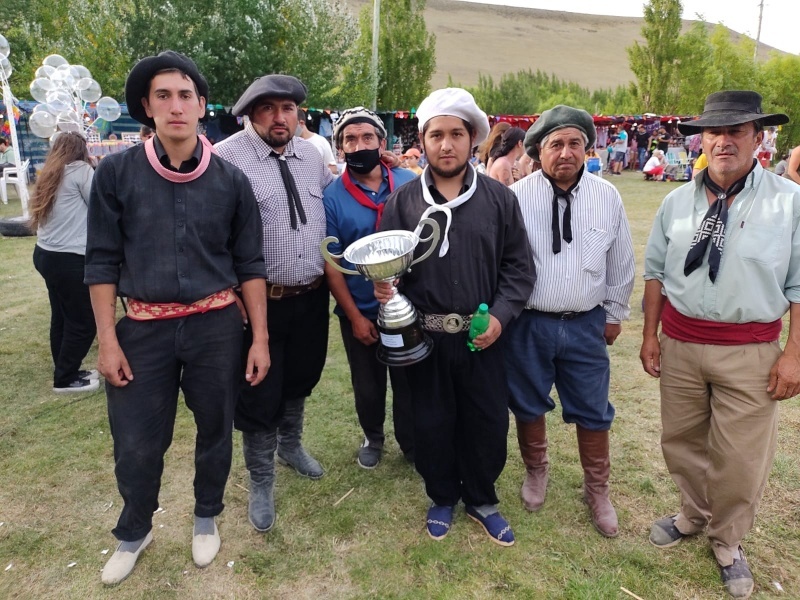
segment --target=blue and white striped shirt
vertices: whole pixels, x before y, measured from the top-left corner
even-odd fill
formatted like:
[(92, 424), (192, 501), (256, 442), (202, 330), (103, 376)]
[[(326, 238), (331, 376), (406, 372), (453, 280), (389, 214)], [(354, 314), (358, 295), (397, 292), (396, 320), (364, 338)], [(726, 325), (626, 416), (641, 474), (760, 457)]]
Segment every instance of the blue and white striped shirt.
[[(571, 243), (562, 242), (562, 251), (554, 255), (552, 248), (552, 209), (554, 192), (551, 184), (540, 170), (509, 187), (517, 196), (533, 252), (537, 276), (533, 291), (525, 308), (548, 312), (588, 311), (601, 304), (606, 311), (606, 322), (618, 323), (630, 316), (629, 300), (633, 288), (635, 275), (634, 254), (630, 230), (621, 197), (614, 186), (600, 178), (585, 172), (571, 195), (571, 224), (573, 239)], [(566, 201), (559, 198), (559, 220), (562, 225)]]

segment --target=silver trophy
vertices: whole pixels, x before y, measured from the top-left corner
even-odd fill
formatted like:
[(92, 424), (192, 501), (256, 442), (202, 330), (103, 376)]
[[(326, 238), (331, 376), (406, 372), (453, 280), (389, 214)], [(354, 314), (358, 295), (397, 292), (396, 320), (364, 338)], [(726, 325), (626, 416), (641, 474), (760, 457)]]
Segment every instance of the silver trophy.
[[(437, 246), (440, 235), (439, 224), (432, 219), (427, 218), (420, 221), (415, 231), (391, 230), (369, 235), (349, 245), (341, 255), (332, 255), (328, 250), (329, 244), (340, 242), (336, 237), (328, 237), (321, 241), (321, 252), (326, 261), (340, 272), (351, 275), (362, 275), (369, 280), (392, 282), (409, 271), (411, 266), (428, 258)], [(434, 343), (419, 324), (416, 309), (408, 299), (393, 288), (394, 295), (387, 303), (380, 306), (377, 321), (380, 339), (377, 355), (379, 361), (390, 366), (406, 366), (421, 361), (429, 355)], [(431, 241), (430, 246), (424, 254), (414, 261), (414, 251), (419, 243)], [(343, 259), (356, 266), (356, 270), (344, 268), (333, 259)], [(430, 225), (432, 232), (428, 237), (422, 238), (418, 236), (425, 225)]]

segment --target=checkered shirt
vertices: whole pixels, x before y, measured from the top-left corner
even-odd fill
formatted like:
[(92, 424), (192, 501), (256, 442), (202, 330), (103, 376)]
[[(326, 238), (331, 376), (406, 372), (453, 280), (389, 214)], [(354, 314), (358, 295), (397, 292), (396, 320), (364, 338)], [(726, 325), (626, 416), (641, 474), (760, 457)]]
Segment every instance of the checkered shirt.
[(250, 180), (258, 205), (263, 227), (263, 249), (268, 283), (290, 286), (308, 285), (323, 274), (324, 262), (319, 246), (326, 233), (326, 218), (322, 200), (324, 188), (334, 179), (313, 144), (295, 136), (284, 149), (283, 154), (296, 183), (307, 218), (306, 225), (298, 221), (298, 230), (291, 229), (288, 200), (277, 159), (270, 154), (274, 151), (256, 132), (248, 121), (244, 130), (214, 146), (220, 156), (243, 171)]

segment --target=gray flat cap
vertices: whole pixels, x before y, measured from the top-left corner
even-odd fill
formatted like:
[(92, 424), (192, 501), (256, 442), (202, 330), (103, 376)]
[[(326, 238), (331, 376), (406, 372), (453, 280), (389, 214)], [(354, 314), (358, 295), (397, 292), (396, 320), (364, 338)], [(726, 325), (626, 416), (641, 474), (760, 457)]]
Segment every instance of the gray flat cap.
[(535, 160), (539, 161), (539, 151), (537, 146), (543, 138), (555, 130), (570, 127), (576, 128), (584, 132), (588, 139), (586, 150), (594, 145), (596, 138), (596, 131), (592, 116), (584, 110), (562, 105), (557, 105), (551, 109), (544, 111), (534, 124), (527, 131), (523, 144), (527, 154)]
[(299, 105), (307, 98), (307, 87), (298, 79), (290, 75), (271, 74), (256, 79), (245, 91), (234, 106), (232, 111), (235, 116), (241, 116), (247, 114), (254, 101), (261, 97), (289, 98)]

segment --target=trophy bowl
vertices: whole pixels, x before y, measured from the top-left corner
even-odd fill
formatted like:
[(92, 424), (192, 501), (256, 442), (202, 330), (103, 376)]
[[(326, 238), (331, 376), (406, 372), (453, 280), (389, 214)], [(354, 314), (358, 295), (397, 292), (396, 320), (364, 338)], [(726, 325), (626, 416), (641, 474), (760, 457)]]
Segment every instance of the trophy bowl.
[[(341, 255), (333, 255), (327, 250), (330, 243), (339, 243), (336, 237), (326, 237), (321, 244), (321, 252), (327, 262), (342, 273), (350, 275), (361, 275), (372, 281), (393, 281), (408, 272), (412, 265), (428, 258), (438, 244), (440, 230), (436, 221), (427, 217), (420, 222), (415, 232), (400, 230), (383, 231), (366, 236), (349, 245)], [(377, 354), (378, 360), (390, 366), (406, 366), (421, 361), (431, 353), (433, 342), (419, 324), (417, 311), (407, 298), (394, 289), (394, 295), (388, 302), (379, 307), (377, 322), (380, 338)], [(429, 241), (431, 245), (422, 256), (414, 260), (414, 251), (419, 243)], [(428, 237), (420, 238), (418, 234), (426, 224), (433, 230)], [(337, 262), (342, 258), (355, 266), (356, 270), (344, 268)]]

